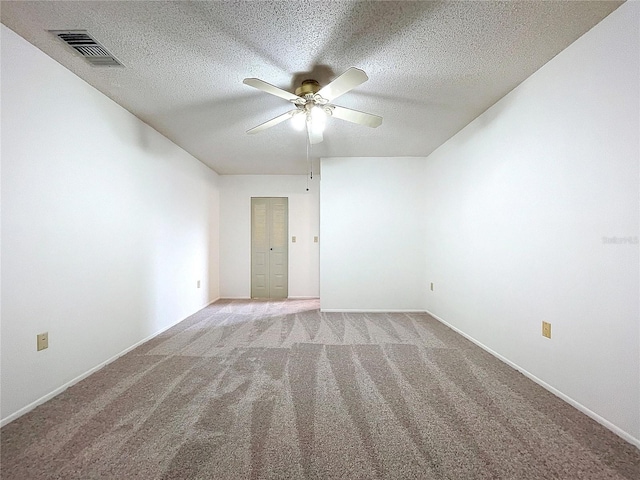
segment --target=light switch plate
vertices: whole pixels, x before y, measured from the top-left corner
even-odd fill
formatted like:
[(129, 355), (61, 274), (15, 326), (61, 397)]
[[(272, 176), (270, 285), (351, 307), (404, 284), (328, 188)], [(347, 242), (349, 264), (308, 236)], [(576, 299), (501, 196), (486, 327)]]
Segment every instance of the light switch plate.
[(547, 338), (551, 338), (551, 324), (543, 321), (542, 324), (542, 335)]
[(48, 332), (44, 332), (46, 333), (38, 334), (37, 337), (37, 351), (40, 351), (48, 348)]

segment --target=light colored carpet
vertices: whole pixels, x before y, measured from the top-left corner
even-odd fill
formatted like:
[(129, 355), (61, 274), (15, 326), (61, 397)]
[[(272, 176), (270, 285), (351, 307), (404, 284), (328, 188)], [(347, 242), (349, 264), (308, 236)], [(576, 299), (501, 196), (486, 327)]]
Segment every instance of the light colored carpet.
[(7, 479), (467, 479), (640, 479), (640, 451), (425, 314), (361, 314), (319, 313), (318, 300), (289, 300), (280, 302), (223, 300), (213, 304), (1, 429), (1, 478)]

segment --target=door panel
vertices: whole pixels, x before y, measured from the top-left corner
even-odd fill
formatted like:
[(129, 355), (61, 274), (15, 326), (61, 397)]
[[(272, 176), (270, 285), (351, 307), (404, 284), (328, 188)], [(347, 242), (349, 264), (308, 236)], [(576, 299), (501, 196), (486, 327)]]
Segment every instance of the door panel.
[(252, 210), (252, 248), (251, 257), (252, 261), (251, 298), (269, 298), (269, 287), (268, 283), (269, 267), (268, 257), (269, 253), (269, 246), (267, 230), (268, 214), (268, 199), (264, 198), (252, 198), (251, 206)]
[(270, 298), (286, 298), (288, 295), (288, 283), (287, 279), (288, 267), (287, 257), (288, 237), (288, 198), (270, 198), (270, 208), (271, 218), (269, 223), (270, 229), (270, 261), (269, 270)]
[(288, 294), (288, 198), (262, 198), (252, 198), (252, 280), (251, 294), (252, 298), (286, 298)]

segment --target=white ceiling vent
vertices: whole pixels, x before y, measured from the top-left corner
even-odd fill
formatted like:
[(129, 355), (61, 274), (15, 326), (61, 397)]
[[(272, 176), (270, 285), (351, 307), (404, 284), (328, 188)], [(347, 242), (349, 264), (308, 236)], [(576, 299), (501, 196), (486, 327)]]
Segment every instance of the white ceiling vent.
[(123, 66), (121, 62), (116, 59), (108, 50), (88, 34), (86, 30), (50, 30), (50, 32), (59, 38), (83, 57), (93, 66)]

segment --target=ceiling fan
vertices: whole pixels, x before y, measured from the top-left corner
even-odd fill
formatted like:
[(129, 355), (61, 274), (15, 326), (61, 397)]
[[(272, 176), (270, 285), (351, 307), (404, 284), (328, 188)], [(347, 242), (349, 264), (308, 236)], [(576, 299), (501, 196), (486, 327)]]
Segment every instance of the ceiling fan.
[(306, 127), (310, 144), (316, 144), (322, 142), (325, 123), (328, 116), (374, 128), (379, 126), (382, 122), (382, 117), (354, 110), (332, 104), (333, 100), (368, 80), (366, 73), (358, 68), (351, 67), (327, 85), (322, 88), (316, 80), (304, 80), (301, 85), (295, 90), (295, 94), (286, 91), (257, 78), (245, 78), (242, 83), (292, 102), (295, 108), (255, 127), (247, 131), (248, 134), (254, 134), (276, 125), (286, 120), (291, 119), (295, 128), (301, 130)]

